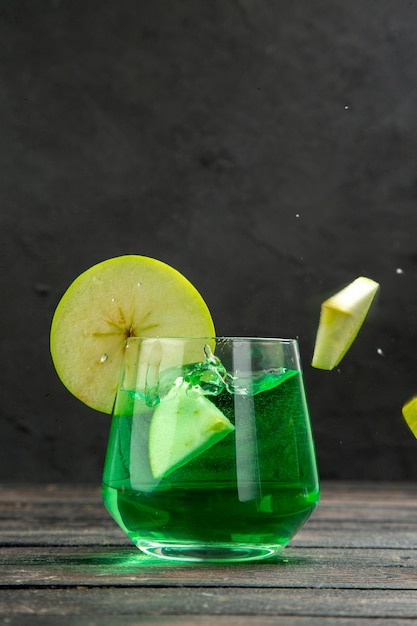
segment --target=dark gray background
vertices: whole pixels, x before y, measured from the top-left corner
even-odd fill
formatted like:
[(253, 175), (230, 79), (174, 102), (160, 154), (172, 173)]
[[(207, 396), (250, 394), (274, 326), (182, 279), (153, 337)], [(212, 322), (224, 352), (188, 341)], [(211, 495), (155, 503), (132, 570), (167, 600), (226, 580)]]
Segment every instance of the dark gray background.
[[(0, 480), (99, 481), (110, 419), (85, 407), (64, 389), (51, 366), (48, 343), (50, 322), (56, 304), (71, 281), (86, 268), (106, 258), (127, 253), (150, 255), (174, 266), (193, 282), (210, 306), (219, 334), (299, 336), (321, 473), (324, 478), (417, 479), (417, 443), (401, 419), (401, 404), (417, 391), (417, 153), (417, 2), (378, 0), (294, 0), (58, 1), (3, 0), (0, 4), (0, 79), (1, 343), (1, 431)], [(339, 368), (330, 373), (313, 370), (310, 364), (321, 300), (362, 273), (382, 283), (380, 293), (358, 338)]]

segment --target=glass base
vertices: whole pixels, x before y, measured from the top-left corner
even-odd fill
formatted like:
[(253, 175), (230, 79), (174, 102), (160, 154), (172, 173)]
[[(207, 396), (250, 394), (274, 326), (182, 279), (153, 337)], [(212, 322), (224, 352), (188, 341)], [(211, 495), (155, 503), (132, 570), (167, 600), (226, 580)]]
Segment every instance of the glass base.
[(167, 560), (194, 562), (213, 562), (222, 563), (243, 562), (268, 559), (278, 554), (283, 549), (283, 545), (271, 546), (228, 544), (219, 543), (208, 546), (195, 543), (180, 544), (165, 542), (167, 543), (161, 543), (139, 542), (136, 546), (145, 554)]

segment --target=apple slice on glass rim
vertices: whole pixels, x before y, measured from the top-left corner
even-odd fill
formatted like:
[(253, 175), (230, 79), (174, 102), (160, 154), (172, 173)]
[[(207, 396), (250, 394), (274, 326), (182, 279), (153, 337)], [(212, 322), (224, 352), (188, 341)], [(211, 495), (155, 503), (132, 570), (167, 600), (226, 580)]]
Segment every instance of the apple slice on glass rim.
[(163, 262), (147, 257), (135, 255), (125, 255), (106, 260), (91, 267), (75, 279), (65, 292), (56, 309), (52, 321), (50, 337), (50, 349), (53, 362), (58, 375), (62, 382), (73, 395), (93, 409), (111, 414), (120, 376), (127, 338), (134, 336), (142, 337), (163, 336), (181, 337), (188, 336), (213, 337), (215, 333), (213, 322), (207, 306), (198, 291), (181, 273)]

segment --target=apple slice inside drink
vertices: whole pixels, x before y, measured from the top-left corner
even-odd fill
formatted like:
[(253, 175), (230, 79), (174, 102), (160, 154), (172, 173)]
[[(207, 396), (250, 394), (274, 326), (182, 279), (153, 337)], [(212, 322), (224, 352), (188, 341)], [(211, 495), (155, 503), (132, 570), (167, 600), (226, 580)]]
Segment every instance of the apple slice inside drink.
[(356, 337), (365, 319), (379, 286), (378, 282), (365, 277), (359, 277), (343, 289), (322, 303), (319, 323), (312, 362), (313, 367), (325, 370), (331, 370), (338, 365), (349, 349)]
[(202, 453), (233, 431), (234, 427), (227, 417), (207, 398), (198, 390), (184, 382), (177, 386), (173, 387), (166, 396), (156, 408), (151, 419), (149, 434), (149, 457), (152, 474), (156, 479), (164, 477)]
[(182, 337), (186, 336), (213, 337), (215, 332), (211, 315), (202, 297), (190, 282), (176, 270), (164, 263), (144, 256), (128, 255), (110, 259), (95, 265), (83, 273), (70, 285), (56, 308), (51, 327), (50, 348), (52, 357), (58, 376), (71, 393), (92, 408), (105, 413), (111, 413), (119, 380), (127, 338), (134, 336), (144, 337), (161, 336)]

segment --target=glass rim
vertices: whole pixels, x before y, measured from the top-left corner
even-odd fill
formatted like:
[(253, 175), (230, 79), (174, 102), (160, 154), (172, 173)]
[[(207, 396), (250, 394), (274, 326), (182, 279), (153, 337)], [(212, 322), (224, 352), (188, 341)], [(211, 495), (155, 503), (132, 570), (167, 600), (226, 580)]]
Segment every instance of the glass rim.
[(184, 336), (168, 335), (150, 335), (148, 336), (133, 336), (127, 337), (127, 342), (151, 340), (175, 340), (182, 341), (186, 340), (225, 341), (231, 341), (264, 342), (294, 344), (298, 344), (298, 338), (271, 337), (266, 337), (262, 336), (258, 337), (252, 336), (235, 336), (215, 335), (211, 336), (201, 335), (188, 335)]

